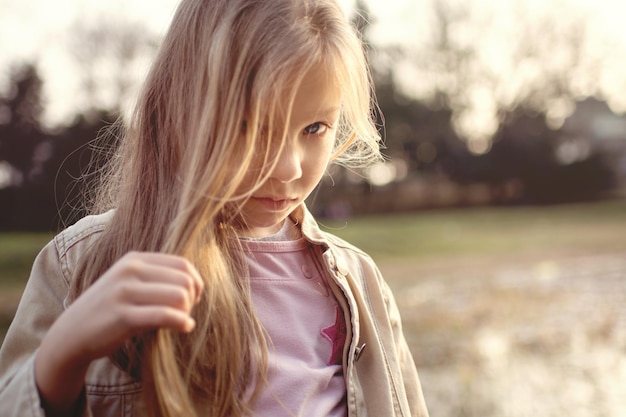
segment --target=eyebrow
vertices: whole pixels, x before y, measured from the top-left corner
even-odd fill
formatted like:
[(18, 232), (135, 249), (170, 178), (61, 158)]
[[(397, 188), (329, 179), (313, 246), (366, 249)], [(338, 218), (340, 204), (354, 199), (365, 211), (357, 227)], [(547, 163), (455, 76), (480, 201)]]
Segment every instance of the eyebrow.
[(326, 116), (339, 112), (341, 108), (340, 106), (334, 106), (332, 107), (325, 107), (327, 108), (322, 107), (313, 113), (316, 117), (322, 116)]

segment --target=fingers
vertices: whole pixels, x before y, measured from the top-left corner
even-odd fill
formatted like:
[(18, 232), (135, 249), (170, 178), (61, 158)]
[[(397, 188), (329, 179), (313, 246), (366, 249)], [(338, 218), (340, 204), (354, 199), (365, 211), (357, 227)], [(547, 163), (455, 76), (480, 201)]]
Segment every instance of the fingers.
[(195, 267), (187, 260), (179, 256), (159, 253), (137, 252), (131, 252), (120, 259), (109, 272), (111, 276), (108, 283), (102, 283), (113, 286), (106, 289), (110, 291), (113, 304), (119, 306), (118, 315), (121, 326), (129, 326), (134, 329), (133, 332), (164, 327), (186, 332), (192, 330), (195, 326), (195, 322), (190, 315), (194, 305), (199, 301), (204, 287), (204, 283)]
[(180, 310), (174, 308), (170, 308), (159, 306), (132, 306), (124, 315), (128, 322), (126, 323), (137, 332), (152, 330), (156, 328), (167, 328), (185, 333), (191, 332), (195, 327), (196, 323), (194, 319)]
[(120, 303), (131, 305), (141, 306), (160, 305), (177, 309), (187, 313), (191, 311), (196, 302), (194, 295), (189, 291), (185, 287), (173, 284), (160, 282), (144, 282), (130, 281), (120, 285), (115, 295)]
[(77, 305), (86, 310), (99, 311), (102, 327), (110, 328), (112, 332), (128, 336), (142, 331), (165, 327), (187, 332), (194, 328), (195, 323), (190, 314), (194, 306), (200, 299), (204, 285), (199, 273), (190, 262), (179, 256), (157, 253), (131, 252), (121, 258), (89, 289), (77, 300)]
[(130, 280), (139, 280), (143, 282), (159, 283), (169, 284), (181, 287), (190, 293), (192, 304), (196, 304), (199, 300), (204, 287), (204, 283), (197, 269), (186, 259), (178, 256), (159, 253), (135, 252), (131, 252), (119, 260), (115, 267), (115, 274), (119, 280), (123, 280), (127, 282)]
[(182, 257), (155, 253), (145, 253), (133, 252), (122, 257), (68, 307), (51, 328), (46, 337), (50, 346), (63, 346), (64, 358), (77, 363), (88, 363), (93, 360), (110, 354), (120, 347), (128, 338), (145, 331), (164, 328), (182, 332), (191, 332), (196, 324), (191, 315), (194, 306), (200, 299), (204, 286), (202, 279), (194, 266)]

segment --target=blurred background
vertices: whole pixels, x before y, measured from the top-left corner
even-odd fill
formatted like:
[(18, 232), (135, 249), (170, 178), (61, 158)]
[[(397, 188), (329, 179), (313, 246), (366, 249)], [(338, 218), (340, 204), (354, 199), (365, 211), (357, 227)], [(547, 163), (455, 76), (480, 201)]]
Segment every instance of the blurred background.
[[(395, 291), (432, 416), (626, 416), (626, 152), (626, 4), (618, 0), (342, 0), (342, 4), (366, 39), (381, 114), (379, 119), (388, 161), (358, 172), (333, 167), (309, 202), (324, 227), (371, 252)], [(0, 0), (0, 324), (4, 330), (10, 323), (35, 254), (55, 232), (84, 213), (80, 178), (99, 167), (99, 147), (91, 141), (120, 116), (125, 118), (178, 1), (116, 0)]]

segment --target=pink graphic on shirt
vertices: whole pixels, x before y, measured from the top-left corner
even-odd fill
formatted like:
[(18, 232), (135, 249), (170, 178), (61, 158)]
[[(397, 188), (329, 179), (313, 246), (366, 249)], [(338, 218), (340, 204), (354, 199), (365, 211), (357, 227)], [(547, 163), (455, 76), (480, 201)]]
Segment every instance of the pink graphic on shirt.
[(344, 345), (345, 345), (347, 331), (344, 317), (340, 308), (336, 305), (336, 310), (335, 323), (322, 329), (321, 332), (322, 336), (329, 340), (332, 344), (332, 353), (328, 365), (334, 365), (341, 364)]

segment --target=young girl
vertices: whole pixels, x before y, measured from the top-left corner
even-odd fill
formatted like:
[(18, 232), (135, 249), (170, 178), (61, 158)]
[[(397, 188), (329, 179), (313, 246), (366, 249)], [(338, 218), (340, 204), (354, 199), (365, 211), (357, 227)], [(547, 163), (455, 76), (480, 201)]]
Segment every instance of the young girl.
[(3, 417), (88, 415), (99, 416), (423, 416), (427, 415), (416, 370), (401, 329), (399, 314), (389, 289), (371, 259), (360, 250), (319, 229), (303, 202), (320, 181), (329, 163), (362, 164), (379, 157), (378, 136), (372, 119), (370, 83), (362, 46), (334, 0), (183, 0), (141, 93), (135, 113), (104, 178), (94, 213), (57, 235), (37, 257), (22, 300), (0, 353), (0, 413)]

